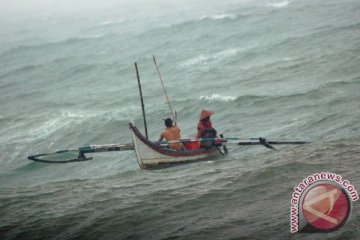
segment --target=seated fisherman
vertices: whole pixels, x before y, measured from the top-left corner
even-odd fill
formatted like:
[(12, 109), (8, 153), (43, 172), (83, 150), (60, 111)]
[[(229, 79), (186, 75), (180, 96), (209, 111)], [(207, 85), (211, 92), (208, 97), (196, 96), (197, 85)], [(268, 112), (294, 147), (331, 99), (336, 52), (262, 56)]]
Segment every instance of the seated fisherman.
[[(169, 118), (165, 119), (165, 124), (166, 128), (165, 129), (161, 134), (159, 140), (160, 141), (162, 141), (164, 139), (167, 141), (176, 141), (180, 139), (180, 130), (176, 125), (173, 125), (173, 121)], [(182, 143), (178, 142), (174, 143), (169, 143), (169, 148), (176, 150), (182, 150), (183, 148), (183, 147)]]
[[(212, 123), (210, 119), (210, 116), (215, 113), (214, 112), (205, 110), (202, 110), (200, 116), (200, 117), (197, 128), (197, 138), (215, 138), (217, 137), (217, 133), (215, 129), (212, 127)], [(200, 147), (205, 148), (207, 148), (220, 144), (216, 141), (213, 140), (209, 141), (202, 141), (200, 145)]]

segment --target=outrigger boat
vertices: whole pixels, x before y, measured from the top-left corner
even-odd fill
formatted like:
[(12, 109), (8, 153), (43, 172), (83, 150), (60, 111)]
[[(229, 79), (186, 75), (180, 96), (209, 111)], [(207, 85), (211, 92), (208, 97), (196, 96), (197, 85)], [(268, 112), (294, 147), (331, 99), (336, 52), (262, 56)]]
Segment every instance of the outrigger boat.
[[(228, 154), (227, 145), (262, 145), (270, 149), (276, 149), (271, 145), (278, 144), (304, 144), (310, 142), (304, 141), (268, 141), (263, 138), (250, 138), (246, 139), (236, 138), (225, 138), (220, 134), (220, 138), (196, 139), (183, 139), (168, 142), (164, 141), (160, 142), (153, 142), (149, 140), (147, 132), (147, 126), (141, 87), (137, 64), (135, 63), (143, 115), (145, 131), (145, 137), (133, 123), (129, 122), (129, 126), (132, 138), (132, 143), (122, 144), (94, 145), (87, 146), (76, 149), (62, 150), (51, 153), (46, 153), (28, 156), (29, 160), (48, 163), (63, 163), (85, 161), (93, 159), (92, 157), (88, 157), (84, 154), (93, 153), (115, 151), (123, 151), (134, 150), (140, 168), (145, 169), (161, 168), (179, 164), (214, 159)], [(182, 150), (175, 150), (168, 148), (168, 143), (181, 142), (186, 148)], [(207, 148), (200, 148), (200, 142), (208, 141), (219, 143)], [(154, 57), (154, 62), (157, 68), (161, 82), (162, 82), (159, 70)], [(163, 86), (167, 99), (168, 101), (166, 90)], [(169, 101), (168, 102), (171, 111), (173, 114)]]
[[(223, 153), (219, 146), (214, 146), (210, 148), (187, 149), (181, 150), (175, 150), (153, 143), (155, 142), (150, 141), (144, 136), (141, 133), (131, 122), (129, 125), (132, 137), (134, 148), (139, 166), (144, 169), (147, 168), (157, 168), (165, 166), (170, 166), (176, 164), (192, 162), (211, 159), (227, 154), (226, 146), (221, 146), (225, 149)], [(187, 143), (193, 143), (197, 144), (198, 142), (195, 140), (180, 139), (179, 142), (183, 142), (186, 147)]]

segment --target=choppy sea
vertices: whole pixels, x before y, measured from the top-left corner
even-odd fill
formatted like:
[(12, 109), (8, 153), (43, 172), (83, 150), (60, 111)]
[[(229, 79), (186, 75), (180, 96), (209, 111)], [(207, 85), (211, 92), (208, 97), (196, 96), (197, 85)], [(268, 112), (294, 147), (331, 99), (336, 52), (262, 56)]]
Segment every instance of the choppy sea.
[[(290, 234), (290, 200), (295, 186), (307, 176), (321, 171), (336, 172), (360, 190), (360, 2), (356, 0), (276, 0), (172, 1), (160, 0), (110, 1), (70, 0), (28, 1), (13, 0), (0, 2), (0, 239), (360, 239), (360, 204), (354, 201), (351, 218), (340, 230), (324, 234)], [(138, 63), (142, 84), (150, 138), (156, 141), (163, 128), (162, 118), (171, 115), (151, 56), (156, 56), (172, 107), (177, 111), (179, 125), (183, 136), (194, 136), (201, 108), (216, 112), (212, 117), (214, 127), (227, 137), (305, 140), (313, 143), (300, 146), (291, 145), (278, 147), (278, 151), (272, 151), (260, 146), (229, 146), (230, 155), (222, 158), (158, 170), (140, 170), (133, 151), (94, 154), (92, 161), (63, 164), (47, 164), (28, 161), (27, 155), (83, 146), (87, 144), (131, 143), (128, 121), (133, 121), (143, 132), (142, 115), (134, 64)]]

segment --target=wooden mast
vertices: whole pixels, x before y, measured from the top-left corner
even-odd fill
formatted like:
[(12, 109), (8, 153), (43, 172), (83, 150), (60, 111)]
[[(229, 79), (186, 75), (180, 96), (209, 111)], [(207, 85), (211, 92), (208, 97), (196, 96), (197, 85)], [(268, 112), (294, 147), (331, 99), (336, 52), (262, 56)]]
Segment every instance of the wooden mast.
[(144, 122), (145, 132), (146, 139), (148, 139), (148, 136), (147, 125), (145, 111), (143, 98), (141, 86), (140, 80), (139, 73), (137, 65), (137, 64), (135, 61), (135, 66), (137, 77), (139, 90), (141, 102), (143, 118)]

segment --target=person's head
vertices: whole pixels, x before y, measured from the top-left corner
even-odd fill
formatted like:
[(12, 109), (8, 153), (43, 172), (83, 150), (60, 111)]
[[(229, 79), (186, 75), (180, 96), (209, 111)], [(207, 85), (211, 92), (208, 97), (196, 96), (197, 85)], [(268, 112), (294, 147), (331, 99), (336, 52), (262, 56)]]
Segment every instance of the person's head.
[(214, 112), (206, 110), (202, 110), (200, 116), (200, 121), (206, 121), (210, 120), (210, 116), (213, 114), (214, 114)]
[(172, 127), (173, 126), (173, 122), (172, 119), (168, 118), (167, 118), (163, 121), (165, 122), (165, 126), (168, 127)]

